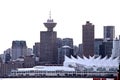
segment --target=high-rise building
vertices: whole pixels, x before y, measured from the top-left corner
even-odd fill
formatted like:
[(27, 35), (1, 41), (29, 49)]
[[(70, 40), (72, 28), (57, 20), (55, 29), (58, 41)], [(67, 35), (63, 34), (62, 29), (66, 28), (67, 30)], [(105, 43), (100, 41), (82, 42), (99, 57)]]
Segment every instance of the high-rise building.
[(75, 45), (73, 47), (73, 51), (75, 52), (73, 52), (75, 56), (77, 56), (79, 52), (79, 47)]
[(104, 26), (104, 40), (113, 40), (115, 37), (115, 27), (113, 26)]
[(63, 38), (62, 42), (62, 46), (66, 46), (65, 45), (72, 47), (70, 48), (73, 48), (73, 39), (71, 38)]
[(83, 33), (82, 32), (83, 37), (83, 41), (82, 39), (83, 45), (83, 55), (87, 57), (95, 55), (94, 54), (94, 25), (88, 21), (87, 21), (85, 25), (82, 26), (83, 31), (82, 29)]
[(62, 47), (62, 41), (64, 41), (60, 38), (57, 38), (57, 47), (60, 48)]
[(50, 17), (47, 21), (47, 22), (44, 23), (44, 24), (47, 29), (47, 31), (41, 31), (40, 34), (40, 57), (39, 55), (40, 59), (39, 57), (41, 65), (50, 64), (56, 64), (57, 62), (57, 44), (56, 46), (57, 38), (57, 32), (53, 31), (53, 29), (56, 25), (57, 23), (54, 22), (52, 18), (51, 20), (51, 14)]
[(112, 55), (110, 56), (114, 57), (118, 57), (119, 56), (120, 58), (120, 36), (119, 39), (117, 37), (114, 41), (113, 39), (113, 44)]
[(6, 54), (5, 55), (5, 63), (8, 63), (11, 59), (11, 55), (8, 53)]
[(103, 57), (107, 56), (110, 57), (112, 53), (113, 45), (113, 41), (115, 37), (115, 27), (113, 26), (104, 26), (104, 40), (102, 44), (100, 46), (100, 54), (98, 55), (101, 55)]
[(58, 63), (59, 65), (63, 65), (64, 57), (65, 55), (69, 57), (72, 55), (74, 55), (73, 46), (73, 39), (71, 38), (65, 38), (61, 39), (59, 38), (57, 39), (58, 51)]
[(102, 45), (103, 41), (103, 39), (95, 39), (94, 44), (94, 52), (95, 56), (99, 56), (100, 52), (100, 45)]
[(100, 51), (99, 55), (103, 56), (102, 57), (102, 58), (106, 56), (111, 57), (113, 46), (113, 40), (107, 40), (109, 41), (105, 41), (101, 44), (103, 45), (100, 45)]
[(12, 57), (11, 55), (12, 60), (16, 60), (17, 58), (26, 56), (27, 54), (27, 48), (26, 41), (13, 41), (12, 44)]
[(74, 49), (69, 46), (65, 45), (65, 46), (60, 47), (62, 48), (58, 48), (58, 64), (64, 65), (63, 64), (65, 57), (64, 58), (65, 55), (70, 58), (70, 57), (74, 55), (73, 52), (74, 54), (73, 50)]
[(79, 44), (78, 49), (77, 56), (83, 57), (83, 53), (82, 55), (83, 51), (83, 44)]
[(9, 48), (4, 51), (4, 54), (1, 55), (3, 62), (7, 62), (11, 60), (12, 50), (13, 49)]
[(35, 45), (33, 47), (33, 54), (36, 56), (34, 57), (39, 57), (40, 51), (40, 42), (39, 42), (35, 43)]

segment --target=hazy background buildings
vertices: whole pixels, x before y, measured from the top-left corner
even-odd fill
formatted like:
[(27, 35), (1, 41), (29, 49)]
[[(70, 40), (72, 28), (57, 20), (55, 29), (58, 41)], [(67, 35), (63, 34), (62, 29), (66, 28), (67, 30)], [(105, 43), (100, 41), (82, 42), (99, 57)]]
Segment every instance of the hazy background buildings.
[[(32, 67), (35, 65), (40, 65), (50, 64), (54, 65), (57, 64), (62, 65), (62, 64), (64, 60), (64, 55), (67, 55), (69, 57), (78, 55), (82, 57), (83, 54), (88, 57), (89, 55), (93, 56), (94, 55), (99, 56), (99, 55), (103, 57), (107, 55), (109, 58), (112, 54), (112, 56), (115, 57), (119, 56), (120, 51), (120, 47), (119, 45), (120, 41), (120, 37), (115, 39), (116, 36), (117, 38), (120, 33), (119, 32), (119, 26), (120, 26), (119, 22), (120, 16), (118, 11), (119, 7), (119, 1), (117, 0), (116, 1), (112, 0), (111, 1), (107, 0), (102, 0), (98, 1), (94, 0), (90, 1), (86, 0), (82, 1), (78, 0), (77, 1), (71, 0), (69, 2), (64, 0), (57, 1), (53, 0), (49, 0), (35, 1), (30, 0), (18, 1), (13, 0), (11, 1), (6, 2), (4, 1), (0, 1), (0, 27), (2, 27), (0, 30), (0, 35), (1, 39), (0, 44), (0, 57), (1, 70), (0, 72), (4, 75), (12, 69), (22, 67)], [(56, 28), (55, 26), (56, 23), (51, 19), (51, 16), (46, 23), (42, 24), (48, 17), (48, 12), (51, 8), (52, 10), (52, 16), (58, 24)], [(45, 27), (47, 27), (47, 31), (46, 29)], [(55, 27), (54, 31), (53, 27)], [(89, 20), (90, 22), (86, 21)], [(83, 30), (83, 35), (82, 33)], [(82, 41), (83, 38), (83, 43)]]

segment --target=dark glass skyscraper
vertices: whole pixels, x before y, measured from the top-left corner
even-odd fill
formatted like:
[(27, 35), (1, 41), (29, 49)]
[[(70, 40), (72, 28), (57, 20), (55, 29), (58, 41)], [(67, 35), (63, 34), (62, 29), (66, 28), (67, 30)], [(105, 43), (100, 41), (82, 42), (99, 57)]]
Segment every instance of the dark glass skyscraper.
[(113, 42), (114, 41), (110, 40), (106, 42), (103, 42), (100, 46), (100, 52), (99, 50), (100, 54), (98, 54), (102, 56), (102, 58), (106, 56), (109, 57), (111, 56), (113, 47)]
[(52, 64), (56, 64), (57, 62), (57, 44), (56, 46), (57, 40), (57, 32), (53, 31), (53, 29), (56, 25), (57, 23), (54, 22), (52, 18), (51, 20), (51, 15), (50, 17), (47, 21), (47, 22), (44, 23), (44, 24), (47, 29), (47, 31), (41, 31), (40, 34), (40, 54), (39, 58), (40, 56), (40, 61), (41, 65)]
[(83, 43), (83, 55), (87, 57), (95, 55), (94, 54), (94, 25), (88, 21), (87, 21), (85, 25), (82, 26), (83, 31), (82, 29), (83, 33), (82, 36), (83, 34), (83, 41), (82, 39)]

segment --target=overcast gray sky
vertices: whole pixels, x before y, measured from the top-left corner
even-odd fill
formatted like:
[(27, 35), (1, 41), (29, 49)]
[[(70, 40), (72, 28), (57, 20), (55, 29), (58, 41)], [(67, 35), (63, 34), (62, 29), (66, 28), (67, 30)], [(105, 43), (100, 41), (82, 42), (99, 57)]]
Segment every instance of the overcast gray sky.
[(3, 53), (3, 51), (11, 47), (13, 39), (14, 40), (25, 40), (27, 41), (27, 45), (28, 47), (32, 47), (35, 42), (39, 42), (40, 38), (40, 31), (46, 30), (46, 29), (43, 24), (44, 21), (45, 23), (49, 16), (49, 12), (51, 9), (51, 15), (54, 20), (54, 22), (57, 22), (57, 25), (54, 30), (57, 31), (57, 36), (63, 38), (67, 37), (75, 39), (74, 40), (74, 44), (77, 45), (80, 43), (82, 43), (82, 25), (86, 23), (86, 21), (89, 21), (95, 25), (95, 37), (98, 38), (102, 38), (103, 36), (103, 26), (110, 25), (114, 25), (116, 30), (116, 35), (117, 37), (120, 33), (120, 9), (119, 0), (0, 0), (0, 53)]

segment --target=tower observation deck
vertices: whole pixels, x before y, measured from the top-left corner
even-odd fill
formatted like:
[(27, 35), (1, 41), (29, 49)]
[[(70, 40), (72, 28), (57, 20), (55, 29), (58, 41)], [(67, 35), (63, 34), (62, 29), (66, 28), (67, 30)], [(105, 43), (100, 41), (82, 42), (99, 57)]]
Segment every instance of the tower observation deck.
[(51, 12), (50, 10), (49, 19), (48, 18), (47, 22), (43, 23), (47, 29), (47, 31), (53, 31), (53, 28), (56, 26), (57, 22), (56, 24), (52, 18), (51, 20)]

